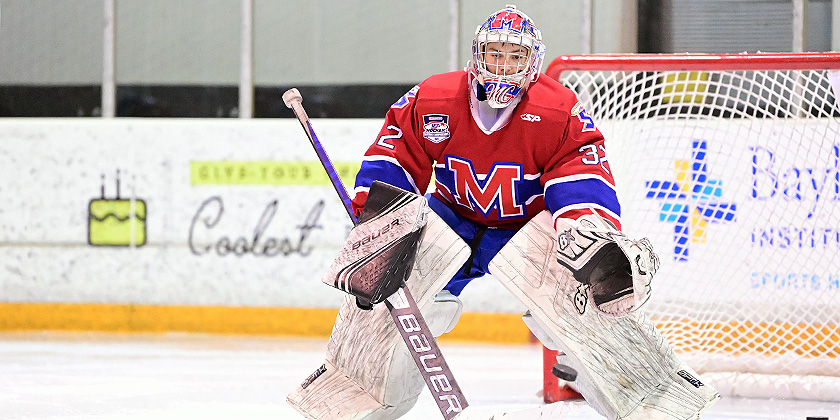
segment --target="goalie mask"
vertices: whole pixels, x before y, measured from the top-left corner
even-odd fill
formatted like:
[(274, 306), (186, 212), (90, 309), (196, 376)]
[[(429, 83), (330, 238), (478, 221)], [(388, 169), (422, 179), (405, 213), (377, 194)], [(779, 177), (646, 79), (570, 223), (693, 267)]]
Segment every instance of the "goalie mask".
[(492, 14), (477, 28), (473, 44), (473, 58), (468, 66), (471, 86), (478, 90), (478, 97), (494, 108), (505, 108), (523, 95), (529, 84), (538, 78), (545, 52), (540, 33), (529, 17), (515, 8), (512, 4)]

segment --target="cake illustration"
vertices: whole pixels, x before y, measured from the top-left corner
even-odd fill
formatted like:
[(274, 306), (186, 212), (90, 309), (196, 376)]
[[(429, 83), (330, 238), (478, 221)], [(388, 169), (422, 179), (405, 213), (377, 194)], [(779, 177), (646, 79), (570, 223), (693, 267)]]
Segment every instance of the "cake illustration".
[(120, 173), (117, 169), (116, 186), (116, 199), (105, 199), (105, 176), (102, 174), (101, 196), (97, 199), (93, 199), (89, 202), (88, 219), (88, 244), (98, 246), (143, 246), (146, 242), (146, 220), (147, 208), (144, 200), (135, 198), (126, 199), (120, 198)]

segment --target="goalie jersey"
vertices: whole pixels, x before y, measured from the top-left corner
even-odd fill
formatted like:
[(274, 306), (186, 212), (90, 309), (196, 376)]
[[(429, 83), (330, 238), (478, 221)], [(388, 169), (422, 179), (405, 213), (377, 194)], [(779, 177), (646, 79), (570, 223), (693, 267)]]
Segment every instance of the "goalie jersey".
[(433, 195), (463, 217), (478, 224), (497, 228), (518, 229), (544, 209), (549, 209), (556, 223), (557, 217), (576, 218), (595, 210), (619, 227), (620, 209), (610, 168), (605, 155), (604, 138), (573, 92), (552, 78), (540, 77), (532, 83), (519, 104), (498, 111), (513, 112), (505, 126), (491, 132), (482, 129), (474, 120), (477, 104), (475, 94), (471, 94), (466, 70), (433, 75), (413, 88), (391, 106), (377, 139), (367, 150), (355, 183), (353, 208), (358, 215), (365, 202), (370, 185), (376, 180), (419, 194), (427, 193), (434, 174)]

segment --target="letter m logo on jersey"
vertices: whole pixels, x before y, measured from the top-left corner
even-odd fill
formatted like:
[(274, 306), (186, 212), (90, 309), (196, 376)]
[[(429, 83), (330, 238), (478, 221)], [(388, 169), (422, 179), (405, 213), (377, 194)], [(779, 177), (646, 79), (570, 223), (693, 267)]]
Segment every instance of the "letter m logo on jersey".
[(522, 179), (523, 168), (521, 164), (501, 163), (494, 163), (490, 173), (480, 179), (476, 174), (471, 161), (449, 155), (446, 159), (447, 168), (453, 176), (454, 185), (447, 185), (457, 204), (481, 213), (486, 217), (495, 209), (497, 209), (499, 219), (522, 216), (524, 212), (524, 207), (516, 202), (516, 183)]

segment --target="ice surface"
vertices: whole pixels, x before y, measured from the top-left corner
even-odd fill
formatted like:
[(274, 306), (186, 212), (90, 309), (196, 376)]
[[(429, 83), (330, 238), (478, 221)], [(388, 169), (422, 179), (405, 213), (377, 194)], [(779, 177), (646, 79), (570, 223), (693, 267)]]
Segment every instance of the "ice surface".
[[(125, 420), (153, 419), (158, 420), (197, 418), (204, 420), (223, 419), (273, 420), (302, 419), (285, 401), (286, 395), (321, 364), (326, 345), (326, 339), (180, 334), (42, 333), (0, 333), (0, 419)], [(502, 411), (531, 408), (543, 404), (538, 394), (541, 384), (541, 348), (535, 345), (500, 346), (441, 342), (441, 348), (469, 403), (481, 411)], [(749, 400), (725, 398), (703, 416), (703, 420), (754, 419), (804, 420), (806, 416), (826, 416), (833, 420), (840, 420), (840, 404), (799, 401)], [(403, 420), (442, 419), (428, 391), (424, 391), (417, 405)], [(568, 403), (564, 420), (591, 420), (601, 418), (582, 402)]]

